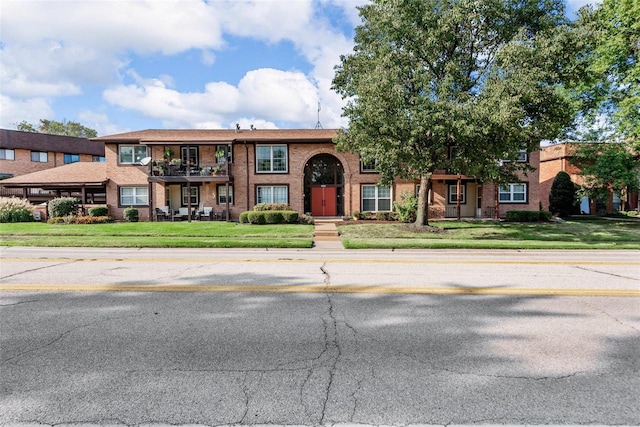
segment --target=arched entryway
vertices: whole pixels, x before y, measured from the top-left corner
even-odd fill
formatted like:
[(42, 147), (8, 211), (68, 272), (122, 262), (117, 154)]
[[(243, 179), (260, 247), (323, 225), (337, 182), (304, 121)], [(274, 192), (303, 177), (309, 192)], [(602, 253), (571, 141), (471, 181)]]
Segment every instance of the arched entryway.
[(335, 156), (328, 154), (320, 154), (313, 157), (305, 164), (304, 175), (305, 212), (310, 212), (312, 216), (320, 217), (335, 216), (340, 216), (344, 215), (344, 169), (342, 164)]

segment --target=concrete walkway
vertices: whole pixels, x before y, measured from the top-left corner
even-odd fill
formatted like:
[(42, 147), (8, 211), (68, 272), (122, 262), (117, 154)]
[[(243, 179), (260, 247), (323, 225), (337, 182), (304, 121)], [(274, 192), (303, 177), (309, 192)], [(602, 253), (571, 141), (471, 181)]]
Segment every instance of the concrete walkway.
[(345, 250), (343, 246), (336, 227), (335, 221), (329, 220), (316, 219), (313, 237), (313, 249)]

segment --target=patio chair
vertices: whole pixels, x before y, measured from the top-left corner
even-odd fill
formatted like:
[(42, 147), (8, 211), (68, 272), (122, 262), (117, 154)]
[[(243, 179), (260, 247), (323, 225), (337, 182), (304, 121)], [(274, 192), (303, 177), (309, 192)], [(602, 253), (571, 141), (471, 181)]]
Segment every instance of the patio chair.
[(171, 214), (167, 207), (166, 206), (167, 210), (166, 211), (162, 208), (156, 208), (156, 221), (165, 221), (171, 219)]
[(203, 207), (201, 211), (200, 210), (200, 215), (199, 219), (202, 220), (212, 220), (213, 216), (213, 208), (211, 207)]

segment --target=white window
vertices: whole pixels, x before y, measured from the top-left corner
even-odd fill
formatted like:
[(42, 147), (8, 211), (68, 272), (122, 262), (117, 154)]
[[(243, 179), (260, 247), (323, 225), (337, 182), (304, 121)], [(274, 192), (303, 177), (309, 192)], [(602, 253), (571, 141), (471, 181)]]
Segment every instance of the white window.
[(499, 187), (499, 201), (503, 203), (526, 203), (527, 184), (523, 183), (513, 183), (506, 185)]
[(362, 211), (376, 212), (379, 211), (391, 211), (391, 190), (389, 186), (363, 185), (362, 188)]
[[(448, 197), (449, 204), (457, 204), (457, 188), (458, 188), (457, 184), (452, 184), (448, 186), (449, 190), (449, 199)], [(461, 191), (461, 197), (460, 202), (464, 204), (465, 202), (466, 204), (466, 185), (462, 184), (460, 187)]]
[(148, 205), (148, 187), (120, 187), (120, 206), (143, 206)]
[[(189, 198), (191, 199), (190, 204), (197, 206), (199, 203), (199, 187), (195, 186), (188, 187), (183, 185), (182, 190), (182, 206), (188, 206), (189, 202)], [(190, 188), (190, 193), (189, 191)]]
[[(518, 156), (516, 160), (516, 162), (521, 163), (526, 163), (528, 160), (528, 155), (527, 150), (523, 149), (521, 150), (519, 150)], [(511, 161), (507, 159), (501, 159), (501, 162), (506, 163)]]
[(147, 153), (147, 146), (143, 145), (119, 145), (119, 163), (124, 164), (139, 164), (142, 159), (148, 156)]
[(0, 149), (0, 160), (15, 160), (15, 151), (12, 149)]
[(34, 162), (38, 162), (47, 163), (48, 161), (48, 153), (46, 152), (40, 152), (32, 151), (31, 154), (31, 161)]
[(260, 145), (256, 147), (256, 172), (269, 173), (275, 172), (278, 173), (287, 173), (287, 145)]
[(217, 185), (218, 204), (222, 205), (226, 205), (227, 201), (227, 197), (228, 199), (229, 204), (233, 204), (233, 186), (228, 186), (228, 193), (227, 190), (227, 186), (225, 185)]
[(288, 204), (288, 186), (257, 186), (257, 204), (266, 203), (279, 203)]

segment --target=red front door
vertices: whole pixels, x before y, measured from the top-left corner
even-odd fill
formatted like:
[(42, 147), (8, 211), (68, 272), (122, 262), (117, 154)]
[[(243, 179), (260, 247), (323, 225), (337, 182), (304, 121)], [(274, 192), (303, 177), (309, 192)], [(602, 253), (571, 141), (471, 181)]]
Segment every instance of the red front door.
[(337, 211), (336, 196), (337, 192), (336, 187), (322, 186), (312, 187), (311, 200), (312, 216), (337, 216)]

